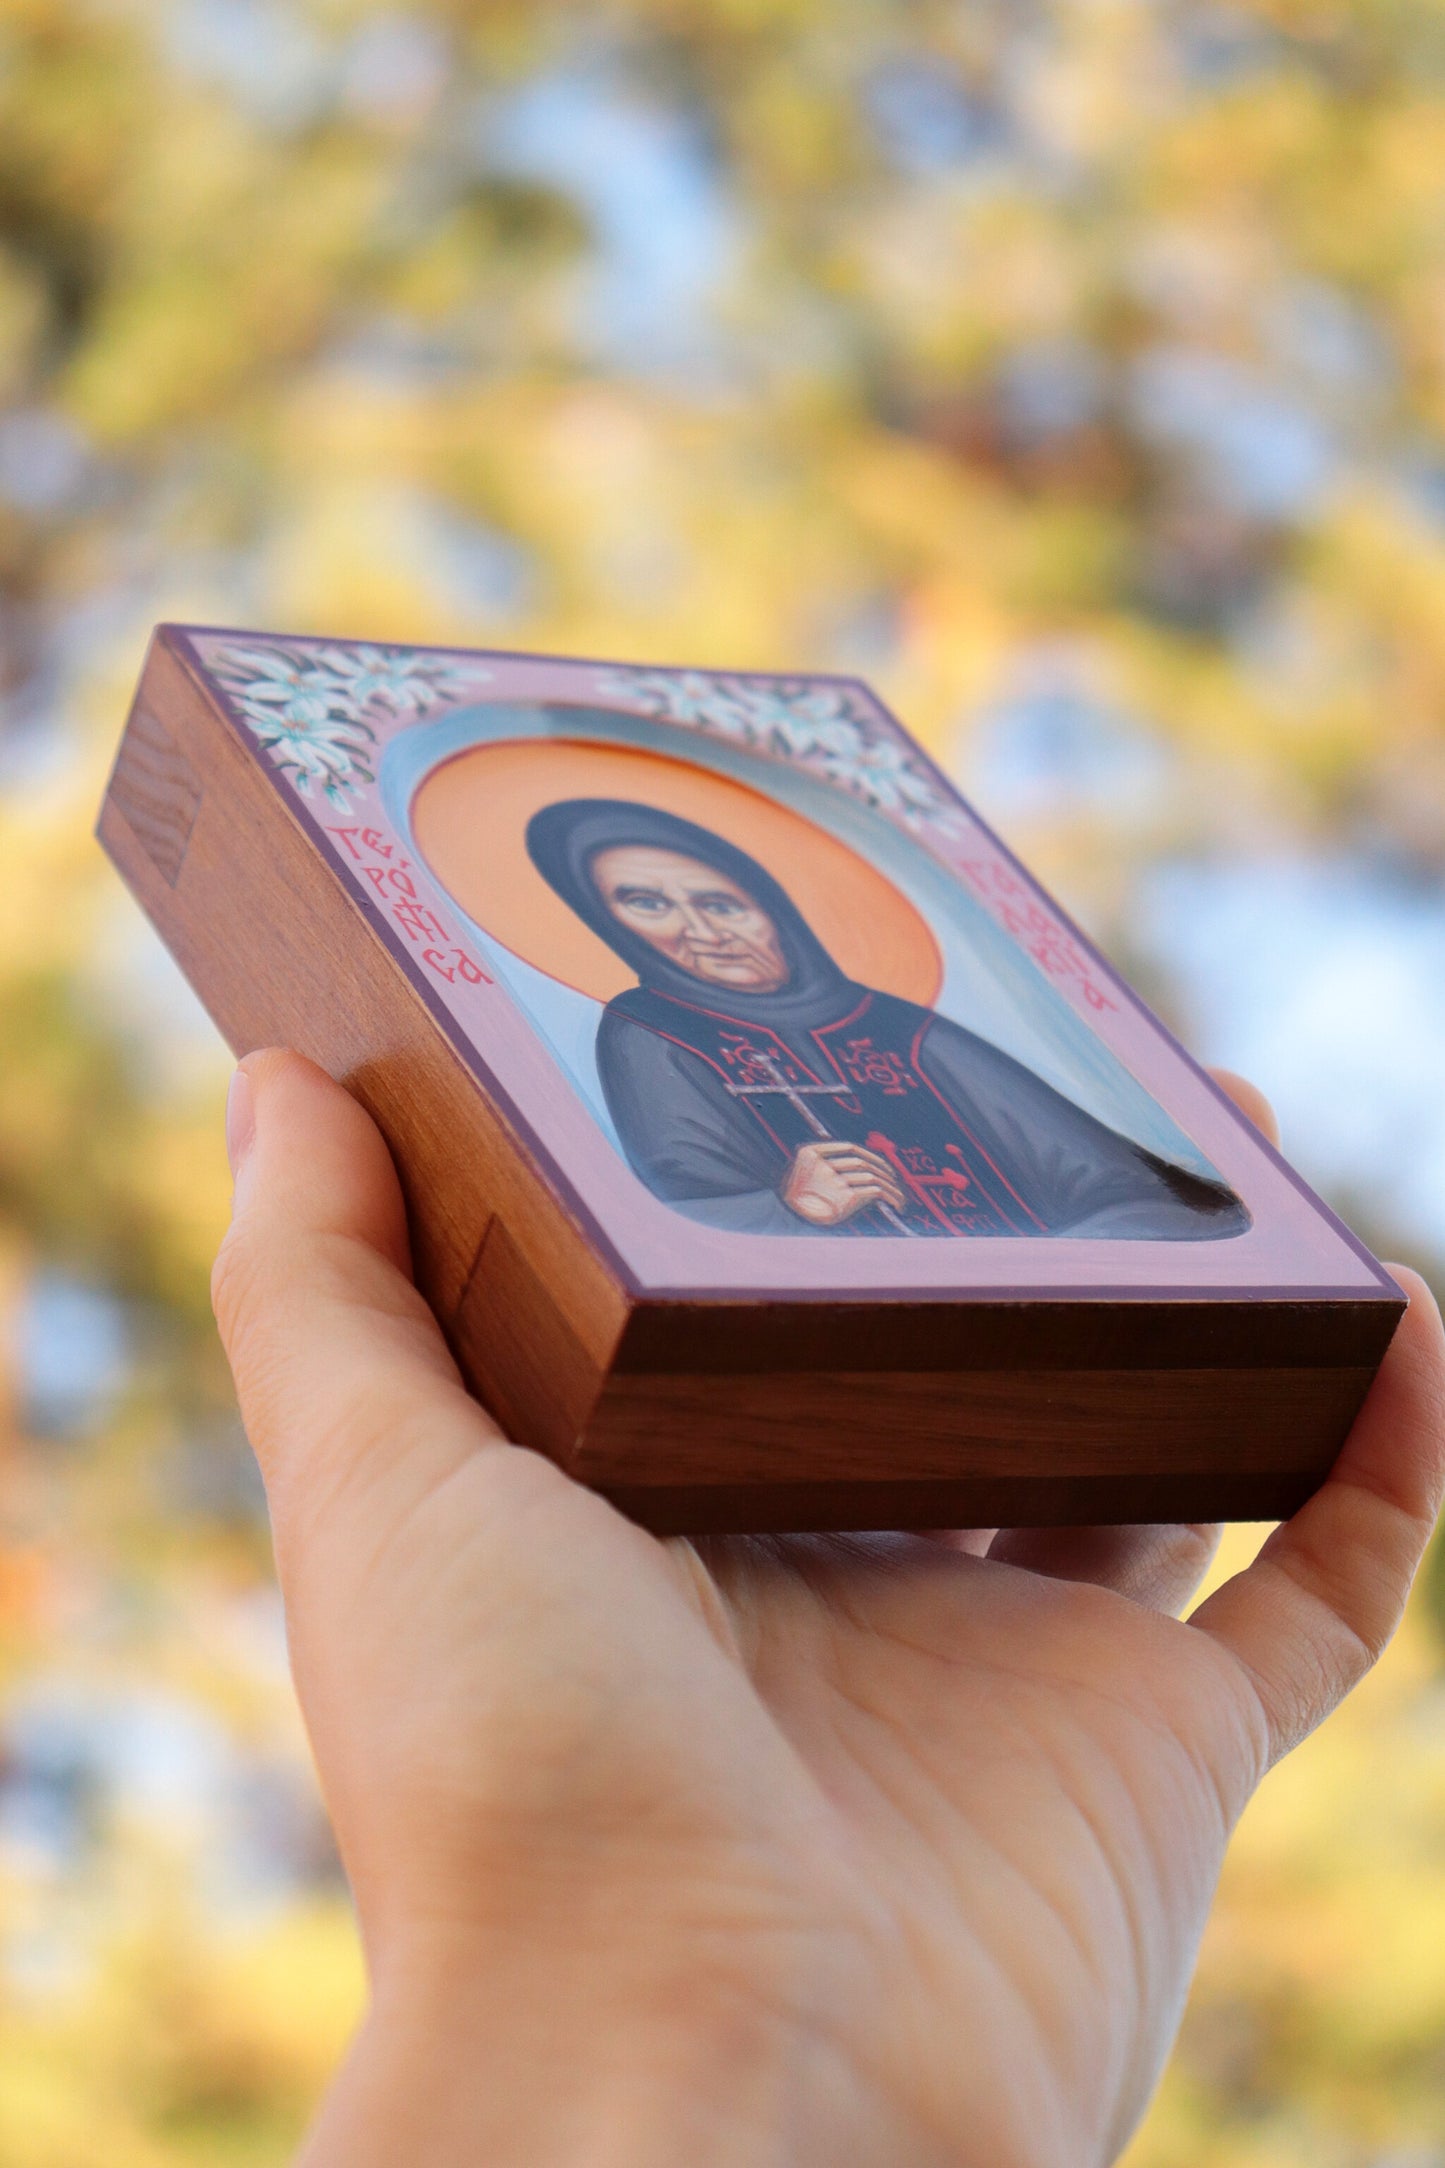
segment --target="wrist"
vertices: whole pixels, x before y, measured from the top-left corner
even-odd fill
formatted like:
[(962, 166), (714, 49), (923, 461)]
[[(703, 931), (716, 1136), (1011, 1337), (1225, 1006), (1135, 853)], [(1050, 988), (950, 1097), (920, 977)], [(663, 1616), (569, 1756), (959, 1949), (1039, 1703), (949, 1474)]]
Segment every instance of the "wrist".
[(583, 1915), (571, 1935), (470, 1922), (373, 1951), (372, 2009), (325, 2104), (300, 2168), (457, 2168), (466, 2161), (498, 2168), (796, 2168), (846, 2161), (848, 2168), (964, 2168), (1058, 2168), (1085, 2158), (1047, 2086), (1022, 2095), (999, 2081), (1008, 2061), (979, 2039), (973, 2113), (957, 2120), (936, 2100), (917, 2097), (904, 2071), (891, 2069), (889, 2013), (876, 2007), (876, 1978), (858, 1979), (844, 1933), (789, 1950), (787, 1933), (725, 1939), (722, 1958), (705, 1926), (668, 1936), (639, 1932), (636, 1917), (602, 1919)]
[[(453, 2167), (462, 2160), (485, 2160), (490, 2168), (670, 2168), (683, 2159), (702, 2168), (753, 2168), (794, 2158), (784, 2138), (798, 2105), (800, 2045), (788, 2023), (745, 1983), (708, 1978), (683, 1950), (672, 1963), (660, 1953), (599, 1951), (595, 1983), (588, 1951), (536, 1947), (437, 1962), (433, 1953), (391, 1960), (377, 1972), (371, 2011), (324, 2108), (304, 2158), (304, 2168)], [(811, 2130), (804, 2158), (816, 2159)]]

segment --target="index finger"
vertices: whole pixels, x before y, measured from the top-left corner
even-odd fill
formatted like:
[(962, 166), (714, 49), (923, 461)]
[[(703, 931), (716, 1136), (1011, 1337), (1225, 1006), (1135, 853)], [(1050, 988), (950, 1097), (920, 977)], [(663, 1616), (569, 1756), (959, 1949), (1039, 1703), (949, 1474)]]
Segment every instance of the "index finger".
[(889, 1182), (896, 1185), (899, 1179), (897, 1168), (886, 1156), (864, 1145), (852, 1147), (856, 1157), (870, 1169)]

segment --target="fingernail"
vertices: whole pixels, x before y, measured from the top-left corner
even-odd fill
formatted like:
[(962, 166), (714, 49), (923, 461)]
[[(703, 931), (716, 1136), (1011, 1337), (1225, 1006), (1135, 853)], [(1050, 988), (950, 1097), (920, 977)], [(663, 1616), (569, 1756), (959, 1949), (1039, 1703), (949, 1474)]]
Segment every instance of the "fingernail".
[(226, 1151), (233, 1179), (237, 1177), (254, 1140), (255, 1128), (254, 1096), (250, 1080), (243, 1068), (237, 1068), (231, 1078), (226, 1101), (225, 1122)]

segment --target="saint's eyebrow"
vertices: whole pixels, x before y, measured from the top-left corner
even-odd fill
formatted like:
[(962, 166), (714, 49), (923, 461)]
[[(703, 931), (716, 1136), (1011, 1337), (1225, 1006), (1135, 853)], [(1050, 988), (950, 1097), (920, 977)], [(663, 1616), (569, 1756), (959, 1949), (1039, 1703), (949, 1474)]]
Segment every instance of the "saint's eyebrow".
[[(612, 891), (612, 901), (624, 904), (639, 900), (669, 900), (661, 889), (643, 884), (624, 884)], [(704, 889), (689, 892), (691, 902), (704, 905), (720, 903), (748, 909), (748, 900), (730, 890)]]

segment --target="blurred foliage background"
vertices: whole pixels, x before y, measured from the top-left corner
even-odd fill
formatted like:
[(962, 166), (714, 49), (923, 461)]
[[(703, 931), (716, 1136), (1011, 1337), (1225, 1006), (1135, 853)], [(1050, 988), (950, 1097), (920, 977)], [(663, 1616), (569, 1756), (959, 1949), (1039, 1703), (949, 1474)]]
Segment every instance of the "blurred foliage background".
[[(1445, 1247), (1445, 20), (1437, 0), (534, 0), (526, 10), (483, 0), (8, 0), (0, 17), (0, 2093), (3, 2168), (244, 2168), (284, 2160), (358, 2007), (359, 1973), (346, 1905), (289, 1696), (261, 1502), (207, 1316), (206, 1268), (225, 1213), (221, 1047), (89, 838), (148, 626), (159, 618), (869, 676), (1204, 1057), (1250, 1070), (1277, 1100), (1296, 1162), (1374, 1244), (1440, 1273)], [(1422, 2168), (1445, 2161), (1445, 1572), (1435, 1570), (1377, 1678), (1265, 1788), (1236, 1845), (1177, 2058), (1129, 2168)]]

